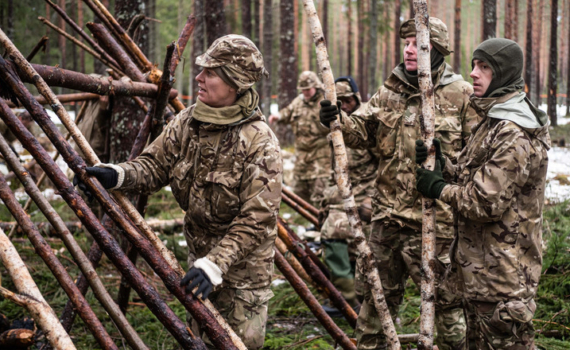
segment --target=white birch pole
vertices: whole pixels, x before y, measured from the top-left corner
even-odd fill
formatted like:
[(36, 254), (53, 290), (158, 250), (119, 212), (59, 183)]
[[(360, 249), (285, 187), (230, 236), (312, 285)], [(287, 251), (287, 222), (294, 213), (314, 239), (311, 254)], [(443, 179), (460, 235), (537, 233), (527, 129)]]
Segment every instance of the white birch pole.
[[(435, 200), (422, 197), (422, 254), (421, 269), (422, 273), (421, 286), (420, 328), (418, 346), (418, 350), (432, 350), (433, 344), (435, 305), (435, 280), (433, 267), (436, 259), (435, 250), (436, 237), (435, 232)], [(420, 119), (423, 141), (430, 151), (427, 159), (423, 165), (425, 169), (434, 170), (435, 156), (432, 144), (434, 133), (435, 114), (434, 103), (434, 89), (431, 74), (430, 51), (429, 18), (427, 4), (427, 0), (414, 0), (416, 32), (418, 73), (422, 104), (422, 113)]]
[(47, 339), (54, 349), (74, 350), (76, 349), (70, 338), (59, 321), (57, 316), (43, 297), (21, 258), (7, 236), (1, 228), (0, 230), (0, 259), (8, 272), (16, 288), (21, 295), (15, 294), (5, 289), (0, 287), (0, 295), (27, 309), (44, 333)]
[[(60, 102), (57, 97), (45, 82), (1, 29), (0, 30), (0, 43), (3, 44), (10, 57), (17, 66), (26, 74), (33, 79), (35, 85), (41, 95), (44, 96), (85, 156), (86, 162), (91, 165), (100, 163), (100, 160), (77, 126), (68, 114), (65, 108)], [(112, 195), (117, 202), (133, 222), (158, 251), (171, 267), (180, 277), (184, 276), (185, 272), (172, 252), (167, 248), (125, 195), (115, 190)], [(237, 348), (241, 350), (247, 349), (241, 340), (209, 300), (201, 300), (206, 307), (214, 316), (222, 328), (226, 330), (232, 341)]]
[[(348, 160), (339, 120), (334, 120), (330, 125), (331, 131), (330, 135), (333, 145), (336, 179), (339, 191), (343, 200), (344, 208), (347, 214), (352, 233), (355, 238), (359, 254), (357, 263), (364, 268), (367, 281), (371, 288), (374, 304), (380, 318), (386, 339), (390, 349), (400, 350), (400, 343), (385, 299), (381, 282), (376, 264), (363, 232), (355, 201), (351, 191), (351, 186), (348, 169)], [(313, 41), (316, 46), (316, 56), (325, 87), (325, 98), (335, 105), (337, 100), (334, 79), (330, 65), (325, 39), (322, 31), (322, 27), (312, 0), (303, 0), (313, 37)]]

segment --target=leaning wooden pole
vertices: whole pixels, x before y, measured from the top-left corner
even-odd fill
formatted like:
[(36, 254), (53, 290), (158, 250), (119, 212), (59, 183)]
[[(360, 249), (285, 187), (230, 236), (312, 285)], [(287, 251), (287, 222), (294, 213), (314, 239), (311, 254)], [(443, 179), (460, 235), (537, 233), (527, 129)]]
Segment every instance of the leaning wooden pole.
[[(92, 100), (100, 98), (100, 95), (91, 93), (74, 93), (70, 94), (65, 94), (56, 96), (61, 103), (65, 103), (78, 102)], [(39, 96), (35, 96), (35, 98), (40, 104), (45, 105), (50, 103), (41, 95)], [(10, 108), (17, 108), (11, 101), (6, 101), (6, 102)]]
[(282, 190), (283, 194), (284, 194), (290, 198), (301, 207), (314, 216), (317, 217), (319, 216), (319, 210), (296, 194), (292, 191), (284, 186), (283, 186)]
[(310, 277), (294, 255), (287, 249), (287, 247), (279, 237), (276, 237), (275, 244), (276, 249), (283, 255), (291, 266), (300, 277), (307, 283), (316, 288), (319, 288), (316, 284)]
[(282, 201), (288, 206), (292, 209), (294, 210), (306, 219), (315, 226), (316, 230), (320, 230), (320, 225), (318, 219), (310, 213), (304, 208), (283, 192), (282, 195)]
[(356, 346), (352, 343), (348, 337), (334, 322), (325, 312), (317, 299), (312, 294), (308, 288), (302, 280), (279, 251), (275, 249), (275, 263), (278, 268), (283, 274), (297, 293), (309, 308), (311, 311), (331, 336), (344, 350), (356, 350)]
[(9, 165), (14, 170), (29, 196), (35, 203), (55, 229), (58, 235), (63, 241), (66, 247), (78, 265), (83, 275), (88, 277), (88, 281), (95, 295), (111, 318), (131, 348), (141, 350), (149, 349), (144, 343), (129, 323), (125, 316), (117, 309), (114, 301), (105, 288), (103, 284), (89, 260), (71, 234), (65, 223), (43, 195), (28, 173), (19, 162), (17, 158), (11, 150), (4, 138), (0, 137), (0, 151)]
[[(62, 288), (73, 303), (83, 321), (101, 347), (101, 348), (106, 349), (118, 350), (112, 339), (74, 283), (65, 268), (56, 257), (52, 249), (39, 232), (16, 199), (4, 177), (0, 174), (0, 198), (21, 227), (34, 247), (36, 252), (48, 267)], [(8, 146), (7, 142), (0, 136), (0, 141), (6, 146)], [(31, 179), (28, 180), (33, 183)]]
[(43, 48), (45, 53), (45, 49), (49, 38), (48, 36), (43, 36), (30, 53), (26, 58), (29, 61), (31, 61), (35, 56), (39, 50)]
[[(362, 230), (362, 225), (358, 213), (354, 198), (351, 192), (351, 187), (348, 169), (348, 160), (339, 121), (335, 120), (331, 124), (331, 137), (333, 146), (335, 165), (335, 176), (352, 232), (359, 253), (358, 258), (358, 264), (363, 267), (367, 281), (371, 288), (374, 303), (381, 321), (386, 339), (391, 349), (400, 349), (400, 343), (385, 299), (381, 282), (375, 260)], [(325, 87), (325, 98), (336, 105), (336, 95), (334, 79), (328, 58), (326, 43), (314, 4), (312, 0), (303, 0), (316, 48), (317, 60)]]
[(340, 292), (334, 286), (331, 281), (327, 279), (321, 271), (305, 252), (292, 240), (289, 232), (290, 230), (282, 220), (281, 218), (278, 218), (278, 236), (299, 261), (312, 279), (320, 286), (336, 308), (342, 313), (344, 317), (353, 328), (355, 328), (358, 316), (354, 310), (346, 301)]
[(16, 297), (10, 298), (14, 294), (2, 288), (2, 295), (14, 302), (25, 307), (30, 313), (44, 333), (48, 341), (55, 349), (72, 350), (76, 349), (69, 336), (63, 328), (54, 312), (43, 297), (40, 291), (31, 276), (25, 264), (4, 232), (0, 228), (0, 259), (3, 265), (8, 272), (19, 293), (28, 297), (28, 298), (20, 303)]
[[(436, 219), (435, 214), (435, 200), (422, 197), (422, 255), (421, 266), (422, 276), (421, 281), (420, 334), (418, 345), (418, 350), (431, 350), (433, 346), (435, 307), (435, 278), (434, 269), (437, 257), (435, 251), (436, 236), (435, 231)], [(433, 171), (435, 163), (435, 151), (432, 146), (435, 122), (434, 91), (431, 74), (430, 52), (429, 17), (428, 13), (427, 0), (414, 0), (416, 36), (418, 51), (417, 57), (418, 65), (419, 86), (421, 94), (422, 108), (420, 121), (423, 141), (430, 151), (427, 159), (422, 166)]]

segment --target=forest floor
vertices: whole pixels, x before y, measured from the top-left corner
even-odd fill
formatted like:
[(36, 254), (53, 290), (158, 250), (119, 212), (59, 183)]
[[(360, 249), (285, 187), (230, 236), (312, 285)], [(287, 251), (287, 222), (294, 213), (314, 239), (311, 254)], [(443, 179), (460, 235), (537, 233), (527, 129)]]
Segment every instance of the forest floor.
[[(544, 213), (544, 266), (536, 300), (538, 306), (534, 323), (537, 332), (536, 343), (540, 349), (556, 350), (570, 349), (570, 259), (570, 201), (554, 198), (549, 200)], [(334, 342), (310, 312), (276, 268), (272, 285), (275, 296), (270, 300), (265, 349), (334, 349)], [(45, 298), (57, 314), (61, 313), (68, 299), (65, 294), (25, 237), (16, 235), (13, 241)], [(132, 292), (128, 315), (128, 320), (146, 343), (153, 349), (178, 349), (176, 342), (138, 297)], [(416, 287), (410, 279), (397, 320), (397, 331), (401, 334), (418, 332), (420, 296)], [(164, 189), (151, 196), (146, 216), (165, 220), (182, 217), (183, 213), (168, 190)], [(156, 288), (169, 305), (181, 319), (185, 319), (185, 310), (175, 298), (169, 293), (149, 266), (140, 258), (137, 267)], [(111, 295), (117, 295), (121, 277), (107, 258), (103, 257), (98, 272)], [(77, 318), (71, 335), (78, 349), (99, 349), (98, 345), (81, 320)], [(107, 314), (89, 291), (86, 298), (111, 335), (121, 347), (127, 348)], [(159, 235), (174, 252), (181, 263), (186, 268), (186, 248), (183, 234), (179, 232)], [(71, 256), (59, 239), (54, 237), (49, 244), (74, 278), (78, 273), (78, 268), (72, 261)], [(7, 300), (0, 299), (0, 311), (13, 321), (28, 315), (26, 311)], [(280, 213), (294, 229), (301, 230), (309, 224), (283, 204)], [(77, 219), (63, 201), (55, 196), (52, 203), (65, 221), (73, 221)], [(570, 123), (552, 129), (553, 140), (564, 138), (570, 143)], [(15, 292), (15, 286), (0, 262), (0, 285)], [(73, 235), (86, 252), (91, 242), (91, 238), (80, 230)], [(550, 176), (549, 183), (557, 182), (555, 186), (570, 187), (562, 178), (570, 178), (562, 167), (561, 177), (555, 179), (556, 174)], [(34, 222), (45, 221), (43, 215), (33, 205), (29, 213)], [(335, 319), (337, 323), (350, 337), (354, 337), (353, 329), (342, 319)], [(0, 221), (14, 221), (4, 206), (0, 203)], [(322, 302), (326, 299), (313, 290), (316, 297)], [(568, 156), (559, 164), (568, 166)], [(415, 344), (408, 344), (409, 348), (416, 348)], [(24, 204), (26, 196), (19, 197)], [(567, 152), (568, 148), (560, 148), (562, 152)]]

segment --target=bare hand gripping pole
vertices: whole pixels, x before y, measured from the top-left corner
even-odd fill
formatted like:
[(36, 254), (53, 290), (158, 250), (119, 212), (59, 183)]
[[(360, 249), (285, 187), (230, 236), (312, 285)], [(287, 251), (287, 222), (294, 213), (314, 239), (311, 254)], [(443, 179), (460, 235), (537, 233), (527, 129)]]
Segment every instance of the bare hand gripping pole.
[[(380, 277), (371, 251), (362, 230), (362, 225), (358, 213), (354, 198), (351, 192), (351, 187), (348, 170), (348, 160), (339, 121), (335, 120), (330, 124), (335, 164), (335, 171), (337, 183), (349, 221), (359, 254), (357, 263), (364, 268), (367, 281), (371, 288), (375, 306), (378, 312), (390, 349), (399, 350), (400, 344), (384, 295)], [(314, 4), (312, 0), (303, 0), (305, 9), (308, 17), (316, 49), (317, 60), (325, 86), (325, 98), (336, 105), (336, 93), (334, 81), (328, 57), (326, 45), (321, 26)]]

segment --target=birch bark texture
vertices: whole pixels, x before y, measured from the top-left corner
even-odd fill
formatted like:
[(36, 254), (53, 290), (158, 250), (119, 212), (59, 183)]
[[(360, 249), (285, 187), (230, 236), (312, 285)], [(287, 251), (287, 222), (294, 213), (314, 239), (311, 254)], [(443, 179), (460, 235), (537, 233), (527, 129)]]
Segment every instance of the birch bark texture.
[[(418, 51), (417, 55), (419, 84), (422, 107), (420, 118), (422, 138), (429, 150), (428, 159), (424, 162), (423, 167), (430, 170), (434, 170), (435, 160), (435, 154), (432, 144), (434, 133), (435, 110), (434, 105), (434, 89), (431, 76), (429, 22), (427, 0), (414, 0), (415, 20), (417, 34), (416, 39)], [(435, 312), (435, 283), (433, 267), (436, 259), (435, 250), (435, 201), (424, 197), (422, 201), (422, 254), (421, 269), (422, 273), (421, 286), (420, 328), (418, 346), (418, 350), (433, 349), (434, 316)]]
[[(364, 268), (367, 281), (371, 287), (374, 303), (380, 318), (389, 349), (400, 350), (400, 344), (384, 295), (381, 282), (374, 258), (362, 230), (362, 226), (351, 190), (351, 185), (348, 170), (348, 159), (339, 121), (337, 120), (331, 123), (331, 132), (329, 136), (332, 140), (335, 164), (335, 176), (337, 184), (355, 241), (359, 254), (357, 263)], [(325, 88), (325, 98), (335, 105), (337, 100), (334, 79), (330, 65), (325, 39), (323, 35), (321, 24), (312, 0), (303, 0), (304, 6), (309, 22), (316, 50), (317, 61)]]
[(0, 258), (20, 294), (27, 296), (26, 298), (19, 298), (15, 294), (3, 289), (3, 296), (18, 304), (23, 306), (27, 309), (43, 331), (50, 344), (56, 349), (72, 350), (76, 349), (69, 336), (65, 331), (54, 312), (43, 297), (21, 258), (3, 230), (0, 229)]

